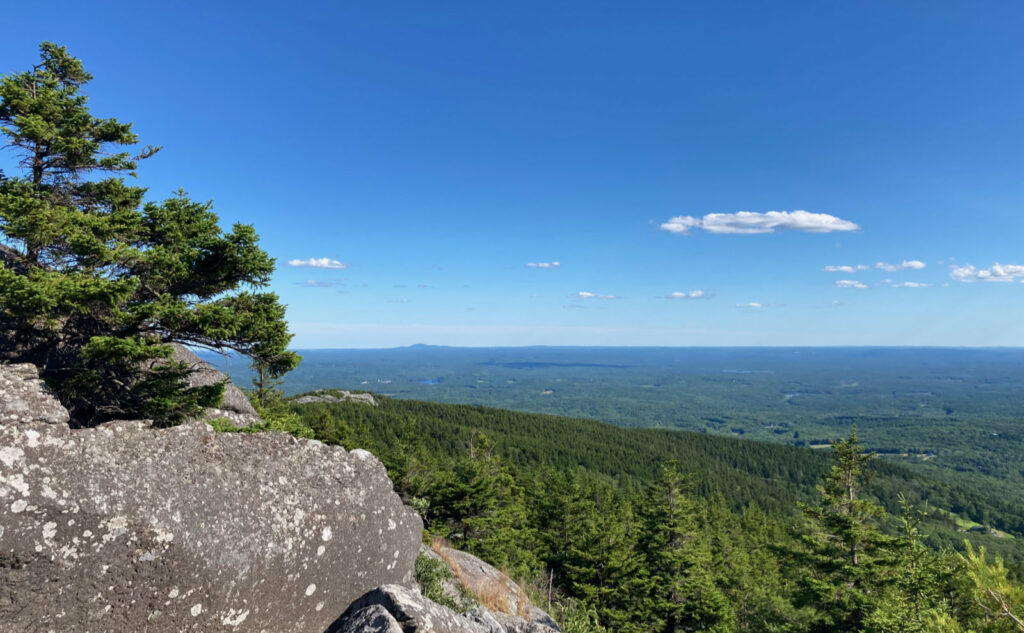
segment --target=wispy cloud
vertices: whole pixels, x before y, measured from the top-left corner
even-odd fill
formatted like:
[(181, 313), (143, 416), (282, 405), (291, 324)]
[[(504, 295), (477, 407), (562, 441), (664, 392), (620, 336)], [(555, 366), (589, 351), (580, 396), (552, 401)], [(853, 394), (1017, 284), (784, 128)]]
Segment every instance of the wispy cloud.
[(748, 302), (744, 303), (737, 303), (736, 306), (737, 308), (746, 309), (760, 309), (764, 307), (764, 305), (760, 303), (756, 302)]
[(1012, 282), (1019, 279), (1024, 283), (1024, 265), (1004, 265), (997, 263), (986, 269), (977, 269), (973, 265), (957, 266), (952, 266), (950, 270), (950, 277), (955, 280), (965, 282), (985, 281), (990, 282)]
[(929, 283), (925, 283), (908, 281), (904, 282), (896, 282), (892, 280), (883, 280), (881, 284), (888, 287), (897, 288), (924, 288), (933, 286)]
[(559, 268), (561, 264), (559, 261), (554, 261), (550, 262), (530, 262), (525, 265), (530, 268), (549, 269)]
[(346, 285), (345, 282), (338, 280), (308, 280), (301, 282), (296, 282), (296, 285), (304, 287), (327, 288)]
[(797, 210), (793, 211), (771, 211), (764, 213), (743, 211), (736, 213), (711, 213), (699, 218), (691, 216), (676, 216), (660, 225), (660, 229), (678, 234), (687, 234), (693, 229), (700, 229), (710, 233), (723, 234), (758, 234), (789, 230), (817, 233), (858, 230), (860, 227), (854, 223), (828, 214)]
[(287, 260), (286, 265), (293, 267), (306, 267), (328, 269), (344, 269), (348, 268), (349, 264), (330, 258), (324, 257), (322, 258), (310, 258), (305, 260), (297, 259)]
[(889, 272), (893, 272), (910, 269), (911, 270), (920, 270), (925, 268), (926, 264), (918, 260), (905, 260), (898, 264), (891, 264), (884, 262), (878, 262), (875, 264), (875, 268)]
[(823, 267), (822, 271), (827, 272), (834, 272), (853, 273), (869, 269), (869, 266), (863, 265), (828, 265)]
[(586, 291), (582, 291), (577, 293), (573, 296), (580, 299), (600, 299), (605, 300), (620, 299), (621, 297), (615, 295), (603, 294), (598, 294)]
[(834, 282), (835, 286), (839, 288), (866, 289), (869, 287), (865, 284), (856, 280), (838, 280)]
[(684, 292), (673, 292), (666, 296), (666, 298), (673, 299), (693, 300), (698, 299), (705, 299), (710, 298), (710, 295), (703, 290), (698, 289)]

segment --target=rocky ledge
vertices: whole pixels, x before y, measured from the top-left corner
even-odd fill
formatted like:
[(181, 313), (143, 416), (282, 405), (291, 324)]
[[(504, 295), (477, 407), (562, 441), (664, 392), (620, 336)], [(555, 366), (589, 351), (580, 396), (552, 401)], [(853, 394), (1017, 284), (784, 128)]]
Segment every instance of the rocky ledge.
[(295, 404), (320, 403), (354, 402), (376, 406), (378, 404), (372, 394), (368, 393), (355, 393), (345, 390), (334, 389), (330, 390), (320, 390), (307, 395), (299, 396), (290, 401)]
[[(506, 575), (469, 554), (443, 546), (424, 554), (445, 562), (453, 572), (448, 596), (476, 595), (476, 605), (462, 614), (429, 601), (415, 588), (414, 565), (421, 548), (422, 521), (400, 501), (381, 463), (367, 451), (343, 449), (278, 433), (217, 433), (202, 420), (169, 429), (154, 429), (148, 421), (115, 421), (94, 428), (70, 429), (67, 414), (29, 365), (0, 365), (0, 632), (15, 633), (42, 631), (145, 632), (226, 631), (273, 633), (553, 633), (559, 629)], [(224, 380), (213, 369), (197, 380)], [(225, 404), (241, 415), (249, 415), (238, 402)]]
[[(75, 431), (51, 415), (45, 388), (23, 367), (0, 366), (0, 403), (0, 508), (0, 609), (3, 631), (257, 631), (321, 633), (353, 602), (375, 587), (391, 583), (410, 584), (422, 533), (421, 519), (400, 501), (379, 461), (365, 450), (347, 451), (277, 433), (253, 434), (217, 433), (200, 421), (161, 431), (142, 421), (121, 421)], [(18, 394), (19, 402), (45, 403), (35, 413), (22, 411), (12, 424), (10, 394)]]

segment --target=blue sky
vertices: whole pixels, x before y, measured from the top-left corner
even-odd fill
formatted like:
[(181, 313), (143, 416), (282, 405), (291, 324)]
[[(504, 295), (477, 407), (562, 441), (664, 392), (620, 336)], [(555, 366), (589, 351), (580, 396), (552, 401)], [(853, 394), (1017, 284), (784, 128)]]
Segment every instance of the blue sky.
[(166, 148), (141, 166), (139, 182), (159, 199), (181, 186), (199, 199), (212, 199), (224, 224), (253, 223), (279, 266), (271, 287), (286, 301), (297, 347), (385, 347), (419, 342), (452, 345), (1024, 345), (1024, 6), (1017, 2), (890, 2), (358, 3), (281, 3), (17, 3), (5, 7), (0, 73), (29, 68), (43, 39), (65, 44), (97, 78), (88, 88), (95, 114), (133, 121), (143, 141)]

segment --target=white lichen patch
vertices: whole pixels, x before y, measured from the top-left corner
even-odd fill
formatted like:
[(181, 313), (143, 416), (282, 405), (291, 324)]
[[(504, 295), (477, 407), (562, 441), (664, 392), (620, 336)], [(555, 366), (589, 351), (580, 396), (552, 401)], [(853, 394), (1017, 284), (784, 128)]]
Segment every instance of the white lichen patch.
[(52, 521), (45, 524), (42, 529), (42, 534), (44, 541), (49, 541), (53, 539), (56, 534), (57, 523)]
[(317, 550), (316, 554), (318, 557), (323, 555), (325, 553), (326, 549), (325, 545), (320, 545)]
[(15, 462), (20, 461), (24, 456), (24, 452), (21, 448), (12, 446), (6, 446), (0, 449), (0, 460), (7, 468), (11, 468)]
[(179, 589), (176, 587), (170, 590), (168, 594), (168, 598), (172, 599), (176, 598), (179, 594)]
[(24, 511), (28, 505), (27, 501), (23, 499), (18, 499), (11, 504), (10, 509), (12, 513), (16, 514), (20, 513)]
[[(124, 516), (114, 516), (106, 522), (107, 533), (103, 535), (102, 539), (104, 543), (111, 541), (127, 533), (128, 519)], [(103, 525), (101, 522), (101, 528)]]
[(248, 616), (250, 612), (249, 610), (238, 610), (232, 609), (221, 619), (222, 625), (235, 627), (241, 624)]
[(0, 484), (5, 484), (8, 488), (12, 489), (24, 497), (30, 496), (30, 486), (25, 482), (23, 473), (17, 473), (7, 477), (0, 476)]
[(198, 604), (193, 605), (190, 610), (190, 614), (194, 617), (199, 616), (202, 612), (203, 608), (201, 603), (196, 603)]
[(35, 448), (39, 446), (39, 442), (40, 432), (30, 429), (24, 431), (27, 438), (27, 443), (26, 443), (29, 448)]
[(315, 594), (316, 589), (316, 585), (312, 583), (308, 585), (305, 591), (305, 594), (307, 597), (313, 595), (314, 592)]
[(333, 535), (331, 527), (329, 526), (323, 528), (321, 535), (322, 541), (330, 541)]

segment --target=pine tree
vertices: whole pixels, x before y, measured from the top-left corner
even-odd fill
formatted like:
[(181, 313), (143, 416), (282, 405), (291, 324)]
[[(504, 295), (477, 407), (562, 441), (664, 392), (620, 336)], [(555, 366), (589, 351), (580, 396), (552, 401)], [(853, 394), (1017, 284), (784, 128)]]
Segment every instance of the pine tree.
[(220, 402), (223, 385), (187, 388), (188, 366), (171, 360), (171, 342), (242, 353), (259, 360), (279, 374), (294, 368), (299, 358), (285, 349), (291, 337), (284, 320), (284, 309), (275, 295), (237, 290), (267, 285), (275, 262), (258, 246), (254, 227), (237, 223), (229, 233), (222, 232), (209, 203), (191, 201), (184, 192), (160, 203), (145, 202), (146, 189), (126, 184), (125, 177), (134, 177), (138, 162), (156, 155), (158, 148), (147, 146), (135, 153), (120, 150), (139, 144), (131, 124), (92, 116), (82, 89), (92, 78), (80, 62), (59, 45), (43, 43), (40, 63), (28, 71), (0, 77), (0, 132), (19, 157), (22, 175), (0, 179), (0, 359), (37, 364), (78, 423), (89, 424), (117, 417), (150, 417), (163, 424), (174, 423)]

